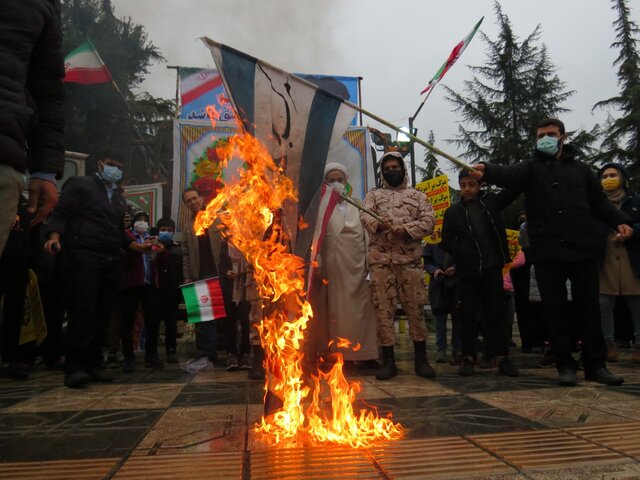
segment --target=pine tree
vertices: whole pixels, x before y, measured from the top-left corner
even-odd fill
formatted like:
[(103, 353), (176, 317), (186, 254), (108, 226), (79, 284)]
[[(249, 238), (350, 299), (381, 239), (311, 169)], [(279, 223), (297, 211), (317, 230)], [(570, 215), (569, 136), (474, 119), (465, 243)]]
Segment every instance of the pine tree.
[(487, 46), (487, 62), (483, 65), (469, 67), (474, 74), (471, 80), (466, 81), (463, 94), (446, 87), (448, 98), (462, 118), (457, 137), (448, 141), (463, 149), (462, 157), (473, 163), (483, 161), (509, 165), (530, 157), (535, 140), (535, 127), (544, 117), (556, 117), (567, 111), (561, 104), (575, 92), (566, 90), (566, 84), (560, 80), (556, 73), (556, 67), (551, 63), (546, 46), (540, 45), (541, 29), (540, 24), (521, 42), (514, 32), (510, 20), (504, 12), (497, 1), (494, 6), (499, 28), (498, 38), (493, 40), (480, 31), (481, 37)]
[(608, 122), (602, 143), (603, 151), (599, 158), (604, 161), (617, 161), (627, 165), (633, 165), (640, 168), (640, 55), (638, 49), (638, 35), (640, 31), (637, 23), (631, 20), (631, 13), (626, 0), (612, 0), (612, 10), (617, 11), (618, 17), (613, 23), (616, 34), (616, 41), (611, 44), (611, 48), (618, 49), (620, 53), (614, 62), (614, 66), (618, 66), (618, 84), (621, 89), (620, 93), (616, 96), (597, 103), (593, 108), (610, 108), (619, 111), (621, 116)]
[[(420, 175), (421, 179), (420, 181), (424, 181), (435, 177), (441, 175), (443, 175), (443, 171), (439, 167), (438, 158), (431, 150), (427, 149), (425, 151), (424, 161), (425, 167), (418, 165), (416, 167), (417, 173)], [(428, 138), (428, 143), (435, 145), (435, 136), (433, 130), (430, 130)]]

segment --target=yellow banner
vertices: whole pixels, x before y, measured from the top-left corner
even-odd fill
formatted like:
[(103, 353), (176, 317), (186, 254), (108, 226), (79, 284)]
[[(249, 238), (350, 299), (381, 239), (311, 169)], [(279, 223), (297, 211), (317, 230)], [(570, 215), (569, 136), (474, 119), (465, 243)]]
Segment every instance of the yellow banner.
[(445, 174), (417, 184), (416, 188), (426, 194), (434, 210), (436, 223), (433, 234), (423, 239), (430, 244), (436, 244), (440, 243), (444, 212), (451, 205), (451, 201), (448, 178)]
[(511, 264), (520, 250), (522, 249), (518, 241), (519, 231), (517, 230), (505, 229), (507, 238), (510, 259), (510, 263), (505, 264), (503, 270), (503, 274), (510, 270)]

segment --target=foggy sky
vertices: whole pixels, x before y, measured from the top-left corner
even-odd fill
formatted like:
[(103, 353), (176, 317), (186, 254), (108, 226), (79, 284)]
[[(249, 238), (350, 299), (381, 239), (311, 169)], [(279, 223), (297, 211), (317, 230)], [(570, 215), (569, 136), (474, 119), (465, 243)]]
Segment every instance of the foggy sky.
[[(481, 30), (492, 39), (496, 39), (497, 29), (492, 0), (312, 0), (112, 0), (117, 17), (129, 16), (137, 23), (144, 25), (151, 40), (167, 59), (167, 64), (154, 65), (142, 88), (155, 96), (171, 98), (175, 96), (175, 70), (166, 70), (166, 65), (215, 68), (210, 53), (196, 38), (205, 35), (291, 72), (362, 76), (362, 102), (364, 108), (398, 125), (405, 125), (421, 101), (420, 92), (448, 56), (453, 46), (463, 38), (481, 17), (486, 16)], [(619, 92), (613, 62), (619, 51), (609, 49), (615, 34), (611, 23), (616, 19), (609, 0), (502, 0), (503, 12), (509, 16), (514, 32), (522, 39), (531, 33), (538, 23), (542, 26), (541, 41), (547, 45), (551, 61), (558, 67), (558, 75), (575, 94), (563, 105), (572, 111), (563, 116), (568, 129), (589, 129), (606, 118), (606, 111), (590, 112), (595, 102), (615, 95)], [(435, 133), (437, 146), (456, 155), (456, 148), (443, 142), (455, 135), (460, 118), (445, 99), (444, 90), (437, 86), (415, 123), (419, 137), (426, 139), (431, 128)], [(462, 82), (472, 76), (466, 65), (479, 65), (485, 62), (485, 45), (477, 35), (459, 61), (447, 74), (442, 83), (459, 92), (463, 87)], [(640, 0), (630, 0), (632, 19), (640, 19)], [(423, 158), (422, 147), (417, 150), (418, 162)], [(376, 123), (365, 118), (364, 123), (378, 127)], [(448, 169), (447, 161), (441, 158), (440, 165)]]

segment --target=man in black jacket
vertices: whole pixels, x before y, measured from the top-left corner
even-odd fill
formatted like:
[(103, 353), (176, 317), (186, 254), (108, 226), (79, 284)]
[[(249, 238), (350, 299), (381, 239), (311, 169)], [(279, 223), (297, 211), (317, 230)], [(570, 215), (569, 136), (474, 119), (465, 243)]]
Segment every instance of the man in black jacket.
[(462, 358), (458, 372), (462, 376), (472, 375), (474, 362), (476, 358), (477, 318), (481, 315), (486, 354), (492, 358), (499, 357), (499, 374), (517, 377), (518, 371), (509, 360), (509, 326), (507, 325), (503, 289), (502, 267), (510, 261), (505, 228), (501, 216), (501, 211), (519, 195), (519, 191), (506, 190), (498, 194), (488, 193), (481, 195), (479, 183), (468, 171), (464, 170), (459, 175), (459, 182), (462, 199), (445, 211), (443, 223), (441, 248), (450, 254), (455, 261), (459, 292), (458, 319), (461, 323), (462, 349)]
[(24, 174), (30, 171), (28, 213), (35, 214), (30, 225), (38, 224), (48, 215), (58, 201), (55, 178), (61, 178), (64, 166), (64, 90), (62, 82), (64, 75), (64, 60), (62, 52), (62, 34), (59, 16), (59, 0), (22, 0), (18, 2), (0, 2), (0, 37), (2, 41), (0, 52), (0, 254), (3, 250), (11, 225), (15, 218), (19, 196), (24, 188)]
[(559, 374), (558, 383), (570, 386), (577, 384), (577, 363), (571, 355), (572, 341), (571, 322), (562, 314), (567, 300), (566, 283), (570, 279), (572, 297), (576, 306), (581, 328), (582, 356), (586, 379), (614, 386), (623, 382), (623, 378), (610, 372), (605, 367), (606, 348), (601, 329), (598, 299), (598, 256), (601, 247), (598, 225), (599, 219), (617, 232), (621, 239), (628, 239), (633, 232), (628, 216), (614, 207), (607, 199), (593, 172), (587, 165), (575, 159), (575, 149), (565, 143), (566, 137), (564, 124), (558, 119), (546, 119), (537, 126), (537, 144), (533, 159), (508, 167), (485, 164), (476, 165), (474, 175), (498, 186), (518, 188), (524, 191), (530, 243), (528, 257), (534, 265), (544, 309), (551, 326), (551, 348), (556, 357), (556, 364)]
[(48, 239), (44, 247), (47, 252), (55, 254), (64, 248), (67, 256), (69, 283), (69, 324), (67, 334), (67, 348), (65, 370), (65, 385), (72, 388), (82, 386), (91, 379), (106, 382), (113, 378), (102, 369), (102, 356), (101, 343), (106, 323), (106, 316), (109, 312), (121, 281), (123, 262), (123, 250), (128, 249), (144, 252), (151, 249), (152, 243), (139, 244), (124, 233), (125, 201), (117, 182), (121, 179), (124, 165), (118, 153), (108, 151), (99, 157), (98, 172), (94, 176), (74, 177), (67, 182), (62, 191), (59, 203), (51, 216), (48, 227)]

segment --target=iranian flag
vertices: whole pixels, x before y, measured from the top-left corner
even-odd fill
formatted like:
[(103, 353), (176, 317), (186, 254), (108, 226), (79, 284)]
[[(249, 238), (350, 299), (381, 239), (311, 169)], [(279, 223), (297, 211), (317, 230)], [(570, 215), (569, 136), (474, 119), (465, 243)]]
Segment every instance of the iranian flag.
[(469, 34), (453, 48), (448, 58), (430, 81), (426, 88), (420, 94), (424, 94), (433, 88), (444, 76), (460, 57), (472, 40), (485, 17), (482, 17), (477, 23)]
[(65, 73), (64, 82), (71, 82), (83, 84), (94, 84), (108, 82), (112, 80), (110, 73), (91, 41), (87, 41), (68, 54), (65, 58)]
[(197, 323), (220, 319), (227, 315), (225, 310), (223, 296), (219, 279), (215, 277), (187, 284), (181, 286), (182, 293), (185, 301), (189, 323)]

